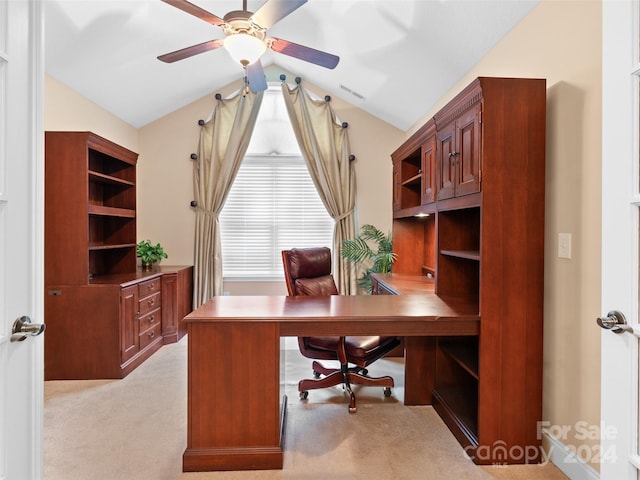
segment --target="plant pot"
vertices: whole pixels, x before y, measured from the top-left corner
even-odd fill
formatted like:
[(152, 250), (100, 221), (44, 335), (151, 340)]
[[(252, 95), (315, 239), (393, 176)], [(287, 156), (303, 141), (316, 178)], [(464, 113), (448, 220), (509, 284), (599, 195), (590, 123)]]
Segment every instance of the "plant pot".
[(151, 271), (153, 268), (153, 263), (142, 263), (142, 265), (141, 266), (143, 271)]

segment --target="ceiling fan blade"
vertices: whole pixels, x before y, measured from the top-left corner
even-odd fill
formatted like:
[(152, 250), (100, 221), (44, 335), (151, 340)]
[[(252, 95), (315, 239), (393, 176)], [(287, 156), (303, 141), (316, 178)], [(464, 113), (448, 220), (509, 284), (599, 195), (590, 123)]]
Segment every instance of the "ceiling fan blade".
[(209, 12), (191, 3), (186, 0), (161, 0), (164, 2), (209, 23), (215, 25), (220, 26), (224, 24), (224, 20)]
[(247, 79), (249, 84), (250, 90), (253, 92), (257, 92), (261, 91), (266, 90), (268, 86), (262, 65), (259, 59), (252, 64), (249, 64), (246, 68)]
[(267, 42), (268, 48), (276, 52), (280, 53), (309, 62), (330, 69), (332, 69), (336, 67), (340, 60), (338, 56), (321, 51), (285, 40), (277, 38), (270, 38)]
[(307, 2), (309, 0), (267, 0), (251, 17), (254, 23), (266, 29), (269, 28)]
[(219, 48), (223, 46), (223, 41), (216, 39), (188, 47), (169, 53), (156, 57), (160, 60), (167, 63), (171, 63), (202, 53)]

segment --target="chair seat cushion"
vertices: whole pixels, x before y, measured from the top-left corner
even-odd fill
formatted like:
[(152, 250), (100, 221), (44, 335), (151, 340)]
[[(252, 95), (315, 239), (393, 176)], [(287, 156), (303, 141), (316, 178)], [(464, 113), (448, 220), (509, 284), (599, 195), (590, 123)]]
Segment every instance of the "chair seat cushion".
[(394, 347), (399, 343), (397, 337), (377, 336), (347, 336), (345, 340), (345, 347), (347, 358), (350, 358), (366, 360), (373, 356), (378, 356), (377, 354), (382, 350), (387, 351)]
[[(348, 359), (356, 359), (367, 360), (372, 356), (376, 356), (381, 350), (385, 350), (393, 348), (399, 343), (397, 337), (365, 336), (347, 336), (345, 339), (345, 348)], [(323, 350), (335, 352), (338, 347), (339, 337), (306, 337), (307, 347), (318, 350)]]

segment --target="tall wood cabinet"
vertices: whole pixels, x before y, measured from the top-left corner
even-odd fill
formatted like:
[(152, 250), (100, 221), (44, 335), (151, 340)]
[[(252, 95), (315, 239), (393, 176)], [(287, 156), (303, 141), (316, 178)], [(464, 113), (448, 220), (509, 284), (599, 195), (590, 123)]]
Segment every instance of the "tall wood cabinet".
[(191, 311), (192, 267), (186, 266), (156, 268), (149, 273), (136, 269), (136, 172), (137, 154), (90, 132), (45, 132), (45, 320), (47, 327), (45, 338), (45, 379), (123, 378), (165, 343), (177, 341), (184, 332), (181, 320)]
[[(478, 338), (447, 337), (437, 338), (435, 383), (431, 403), (476, 463), (522, 463), (538, 461), (540, 441), (537, 422), (542, 419), (542, 363), (546, 83), (545, 79), (482, 78), (475, 80), (392, 154), (394, 170), (394, 196), (393, 245), (398, 257), (393, 274), (375, 277), (374, 291), (399, 294), (416, 294), (415, 282), (407, 290), (407, 278), (424, 278), (433, 282), (424, 292), (434, 289), (436, 295), (472, 298), (477, 303), (482, 324)], [(434, 159), (436, 165), (435, 198), (417, 194), (432, 187), (433, 181), (424, 161)], [(416, 178), (403, 173), (415, 170)], [(435, 156), (431, 151), (435, 137)]]

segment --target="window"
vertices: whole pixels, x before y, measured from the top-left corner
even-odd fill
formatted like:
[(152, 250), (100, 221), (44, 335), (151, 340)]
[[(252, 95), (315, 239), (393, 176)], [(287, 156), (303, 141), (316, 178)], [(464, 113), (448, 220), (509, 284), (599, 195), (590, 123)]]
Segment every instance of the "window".
[[(333, 228), (334, 222), (327, 212), (314, 186), (298, 147), (285, 109), (282, 94), (279, 89), (266, 91), (249, 150), (242, 163), (220, 216), (223, 263), (223, 274), (225, 279), (279, 279), (283, 277), (281, 250), (295, 247), (332, 246)], [(277, 124), (278, 135), (265, 134), (265, 129), (273, 128)], [(284, 119), (273, 118), (284, 114)], [(287, 134), (283, 136), (283, 130), (287, 127)], [(262, 149), (262, 154), (254, 151)], [(273, 153), (285, 151), (289, 153)]]

